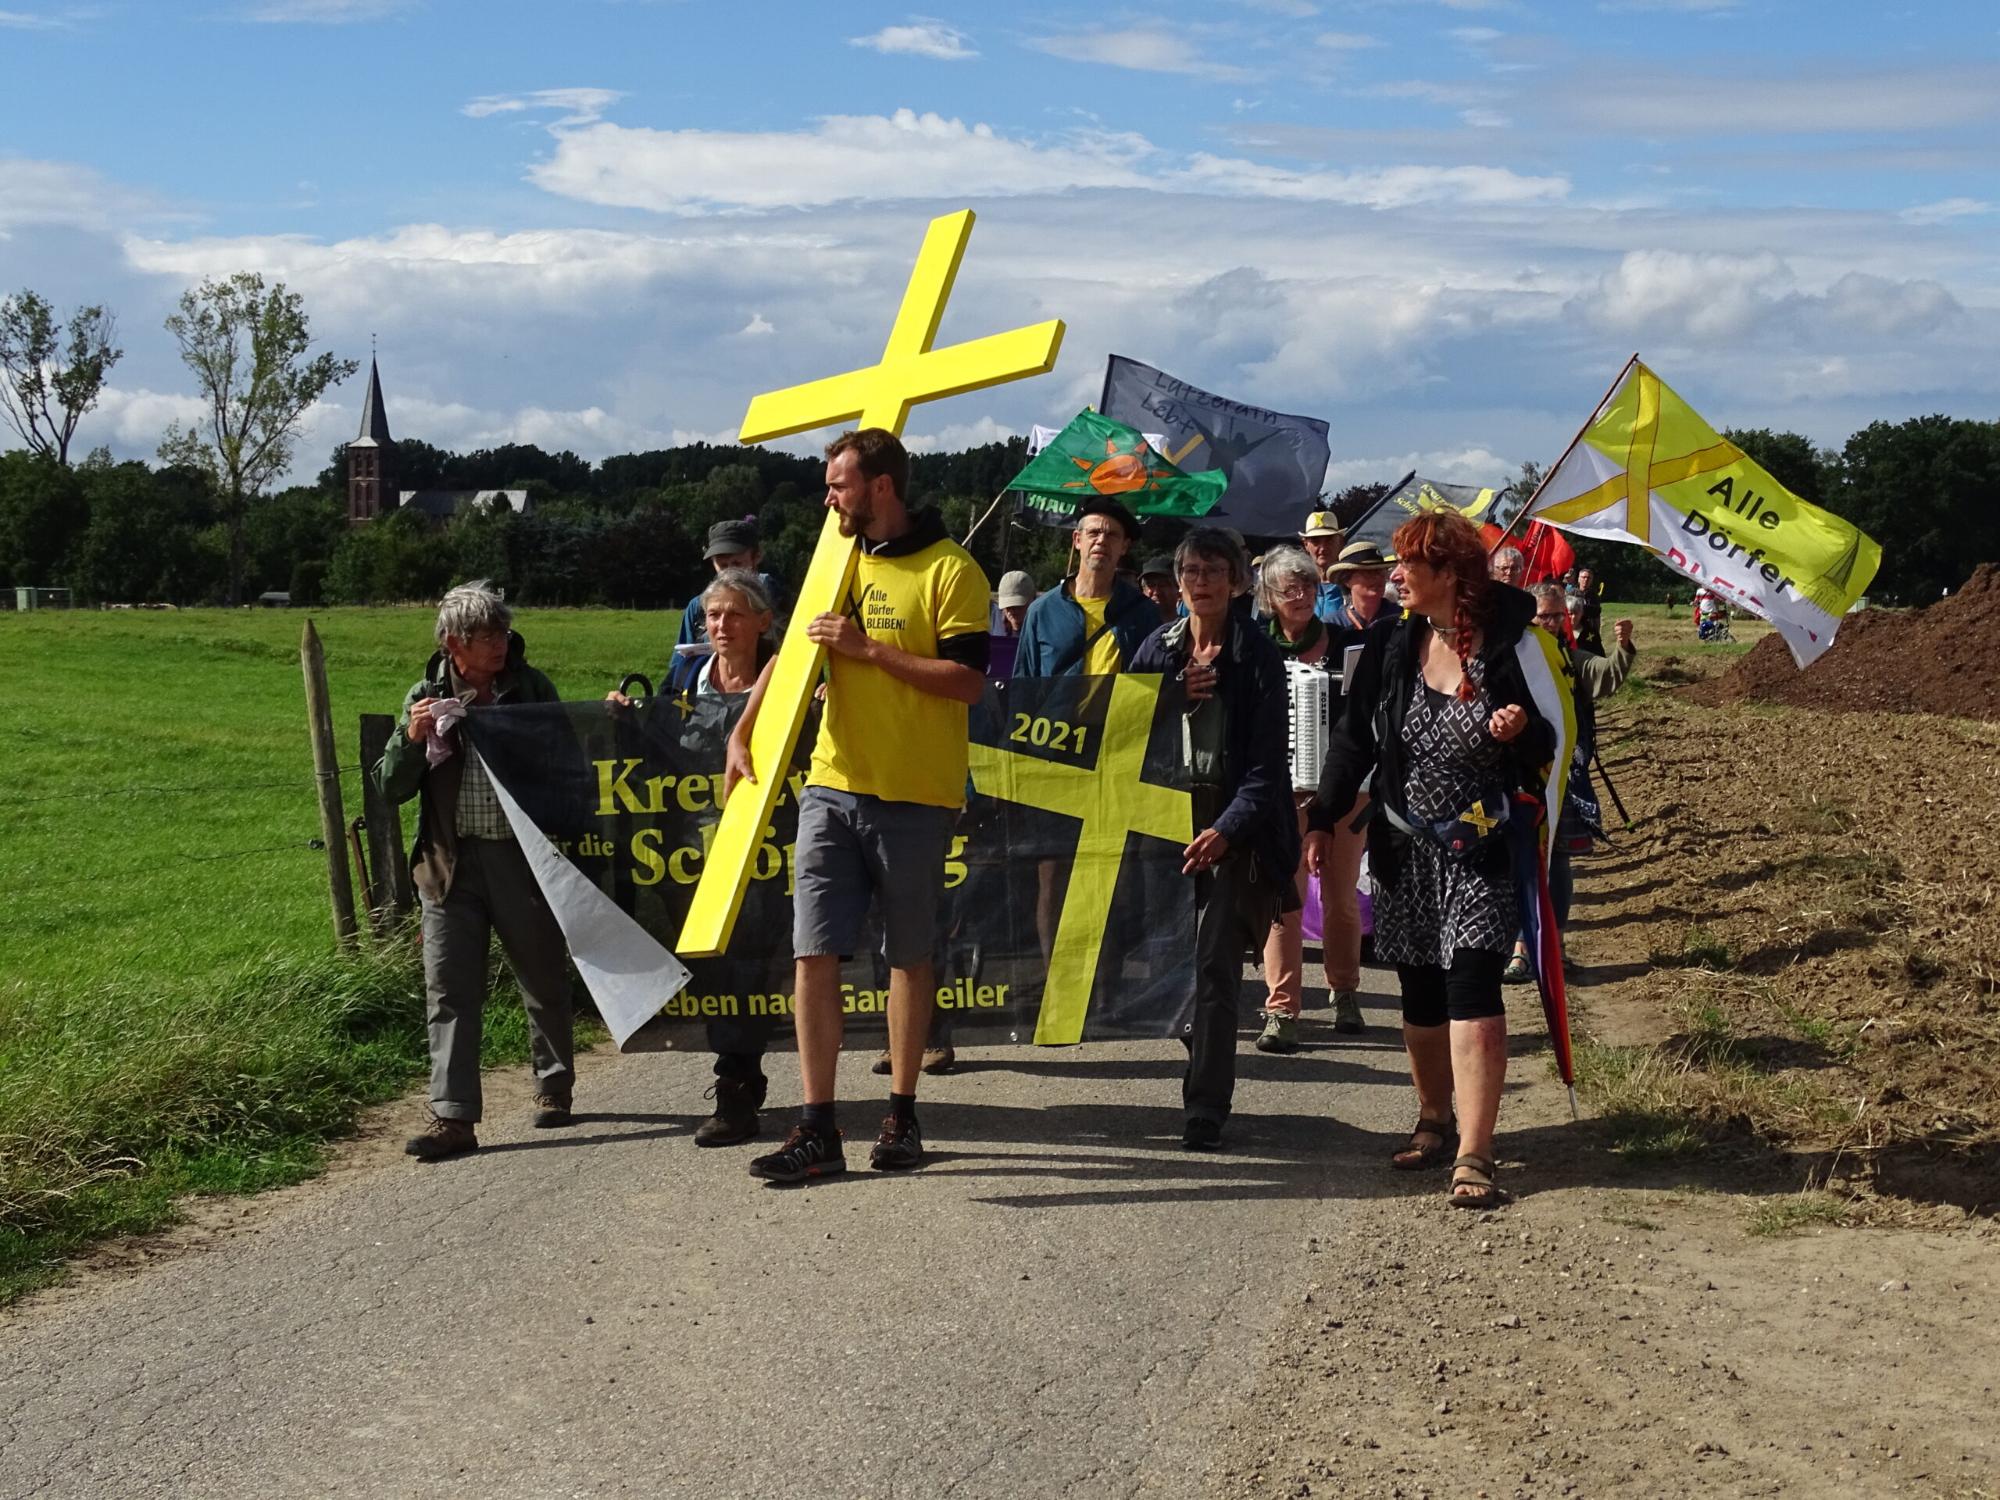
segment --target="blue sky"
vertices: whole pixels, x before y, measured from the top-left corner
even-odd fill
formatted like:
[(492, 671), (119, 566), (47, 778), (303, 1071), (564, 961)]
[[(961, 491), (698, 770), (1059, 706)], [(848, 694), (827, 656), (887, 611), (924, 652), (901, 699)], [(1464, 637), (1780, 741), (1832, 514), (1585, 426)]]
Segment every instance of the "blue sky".
[[(1489, 481), (1557, 452), (1634, 348), (1716, 425), (1790, 427), (1830, 444), (1874, 418), (2000, 414), (2000, 15), (1990, 4), (1862, 5), (1773, 0), (1231, 0), (1099, 9), (576, 0), (561, 5), (430, 0), (211, 0), (197, 4), (0, 0), (9, 90), (0, 100), (0, 286), (113, 306), (128, 354), (81, 440), (144, 456), (193, 395), (159, 322), (182, 289), (205, 276), (255, 268), (302, 291), (322, 343), (362, 358), (376, 335), (394, 428), (448, 447), (528, 440), (589, 456), (732, 434), (749, 394), (873, 359), (929, 216), (969, 205), (981, 214), (942, 335), (955, 339), (1059, 315), (1071, 329), (1054, 375), (918, 409), (910, 428), (919, 443), (953, 446), (1064, 419), (1092, 397), (1113, 349), (1226, 393), (1330, 421), (1334, 485), (1421, 468), (1441, 478)], [(309, 473), (357, 421), (358, 380), (311, 415), (299, 467)]]

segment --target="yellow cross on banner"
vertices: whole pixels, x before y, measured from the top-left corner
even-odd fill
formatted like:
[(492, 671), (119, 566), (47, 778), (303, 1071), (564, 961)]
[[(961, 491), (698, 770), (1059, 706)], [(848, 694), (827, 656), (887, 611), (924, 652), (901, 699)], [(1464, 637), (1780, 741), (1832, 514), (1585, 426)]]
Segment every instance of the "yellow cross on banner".
[(1115, 676), (1094, 768), (1084, 768), (975, 743), (970, 748), (970, 768), (976, 789), (984, 795), (1077, 818), (1081, 825), (1053, 945), (1034, 1040), (1041, 1045), (1080, 1042), (1129, 831), (1185, 845), (1192, 839), (1192, 807), (1190, 794), (1140, 779), (1161, 682), (1159, 676)]
[(1461, 817), (1461, 821), (1479, 830), (1482, 835), (1489, 833), (1498, 826), (1499, 819), (1485, 811), (1483, 800), (1474, 803)]
[[(1641, 544), (1651, 546), (1651, 490), (1722, 469), (1741, 460), (1743, 454), (1727, 441), (1662, 460), (1654, 456), (1661, 430), (1662, 384), (1653, 371), (1635, 361), (1636, 393), (1625, 439), (1624, 470), (1583, 494), (1535, 510), (1533, 518), (1561, 526), (1605, 510), (1621, 500), (1626, 501), (1625, 530)], [(1586, 432), (1597, 431), (1595, 423)]]
[[(940, 349), (931, 348), (975, 219), (969, 209), (935, 219), (929, 226), (880, 361), (872, 366), (756, 396), (749, 405), (738, 438), (745, 445), (852, 420), (899, 434), (913, 405), (1049, 371), (1060, 349), (1065, 324), (1056, 319)], [(682, 957), (716, 956), (727, 947), (751, 873), (752, 861), (784, 786), (783, 768), (788, 766), (823, 659), (823, 649), (805, 638), (804, 627), (815, 616), (838, 609), (854, 572), (856, 542), (840, 534), (837, 516), (829, 512), (803, 581), (752, 732), (750, 750), (757, 781), (739, 784), (725, 806), (678, 942)]]

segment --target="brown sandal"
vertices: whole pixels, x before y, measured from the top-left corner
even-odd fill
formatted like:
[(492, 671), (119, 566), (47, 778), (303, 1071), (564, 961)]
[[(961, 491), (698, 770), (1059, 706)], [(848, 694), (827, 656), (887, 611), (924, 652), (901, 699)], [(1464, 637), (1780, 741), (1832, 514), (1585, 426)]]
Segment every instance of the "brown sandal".
[[(1505, 1195), (1495, 1182), (1495, 1165), (1492, 1160), (1467, 1153), (1455, 1159), (1448, 1195), (1449, 1201), (1456, 1207), (1479, 1210), (1496, 1208), (1504, 1201)], [(1460, 1188), (1471, 1189), (1461, 1193)]]
[[(1410, 1171), (1423, 1170), (1443, 1165), (1449, 1157), (1457, 1137), (1455, 1121), (1438, 1121), (1420, 1117), (1412, 1131), (1410, 1143), (1391, 1155), (1390, 1164), (1395, 1170)], [(1438, 1136), (1436, 1144), (1429, 1146), (1420, 1145), (1417, 1138), (1422, 1135)]]

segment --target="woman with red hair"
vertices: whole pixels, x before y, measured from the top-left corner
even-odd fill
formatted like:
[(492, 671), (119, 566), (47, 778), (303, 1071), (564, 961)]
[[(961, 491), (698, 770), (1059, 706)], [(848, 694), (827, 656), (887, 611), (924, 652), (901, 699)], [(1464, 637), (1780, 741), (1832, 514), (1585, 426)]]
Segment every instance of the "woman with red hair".
[(1403, 996), (1404, 1036), (1420, 1106), (1417, 1126), (1390, 1164), (1407, 1171), (1453, 1162), (1450, 1202), (1468, 1208), (1490, 1208), (1502, 1200), (1495, 1182), (1493, 1138), (1507, 1061), (1501, 976), (1519, 923), (1512, 861), (1504, 830), (1517, 789), (1538, 792), (1560, 736), (1537, 710), (1516, 648), (1532, 625), (1532, 597), (1489, 580), (1485, 547), (1474, 524), (1454, 512), (1421, 513), (1399, 527), (1392, 538), (1403, 614), (1371, 625), (1330, 744), (1305, 843), (1306, 867), (1316, 875), (1328, 858), (1335, 822), (1366, 783), (1371, 793), (1368, 850), (1374, 883), (1376, 956), (1397, 967)]

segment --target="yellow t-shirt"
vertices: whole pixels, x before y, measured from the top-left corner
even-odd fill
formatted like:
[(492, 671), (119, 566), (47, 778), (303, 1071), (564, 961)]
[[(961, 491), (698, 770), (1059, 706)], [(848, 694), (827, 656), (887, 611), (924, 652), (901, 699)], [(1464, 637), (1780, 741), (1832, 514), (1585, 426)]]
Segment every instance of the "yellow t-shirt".
[[(953, 808), (963, 805), (967, 775), (968, 707), (963, 703), (925, 693), (866, 663), (829, 651), (829, 688), (807, 783), (884, 799)], [(917, 655), (936, 658), (940, 639), (987, 632), (990, 586), (978, 564), (955, 541), (944, 536), (903, 556), (861, 552), (846, 610), (869, 637)]]
[(1080, 668), (1083, 673), (1093, 675), (1113, 675), (1121, 670), (1120, 648), (1116, 632), (1103, 630), (1109, 598), (1088, 599), (1072, 595), (1084, 617), (1084, 638), (1091, 642)]

